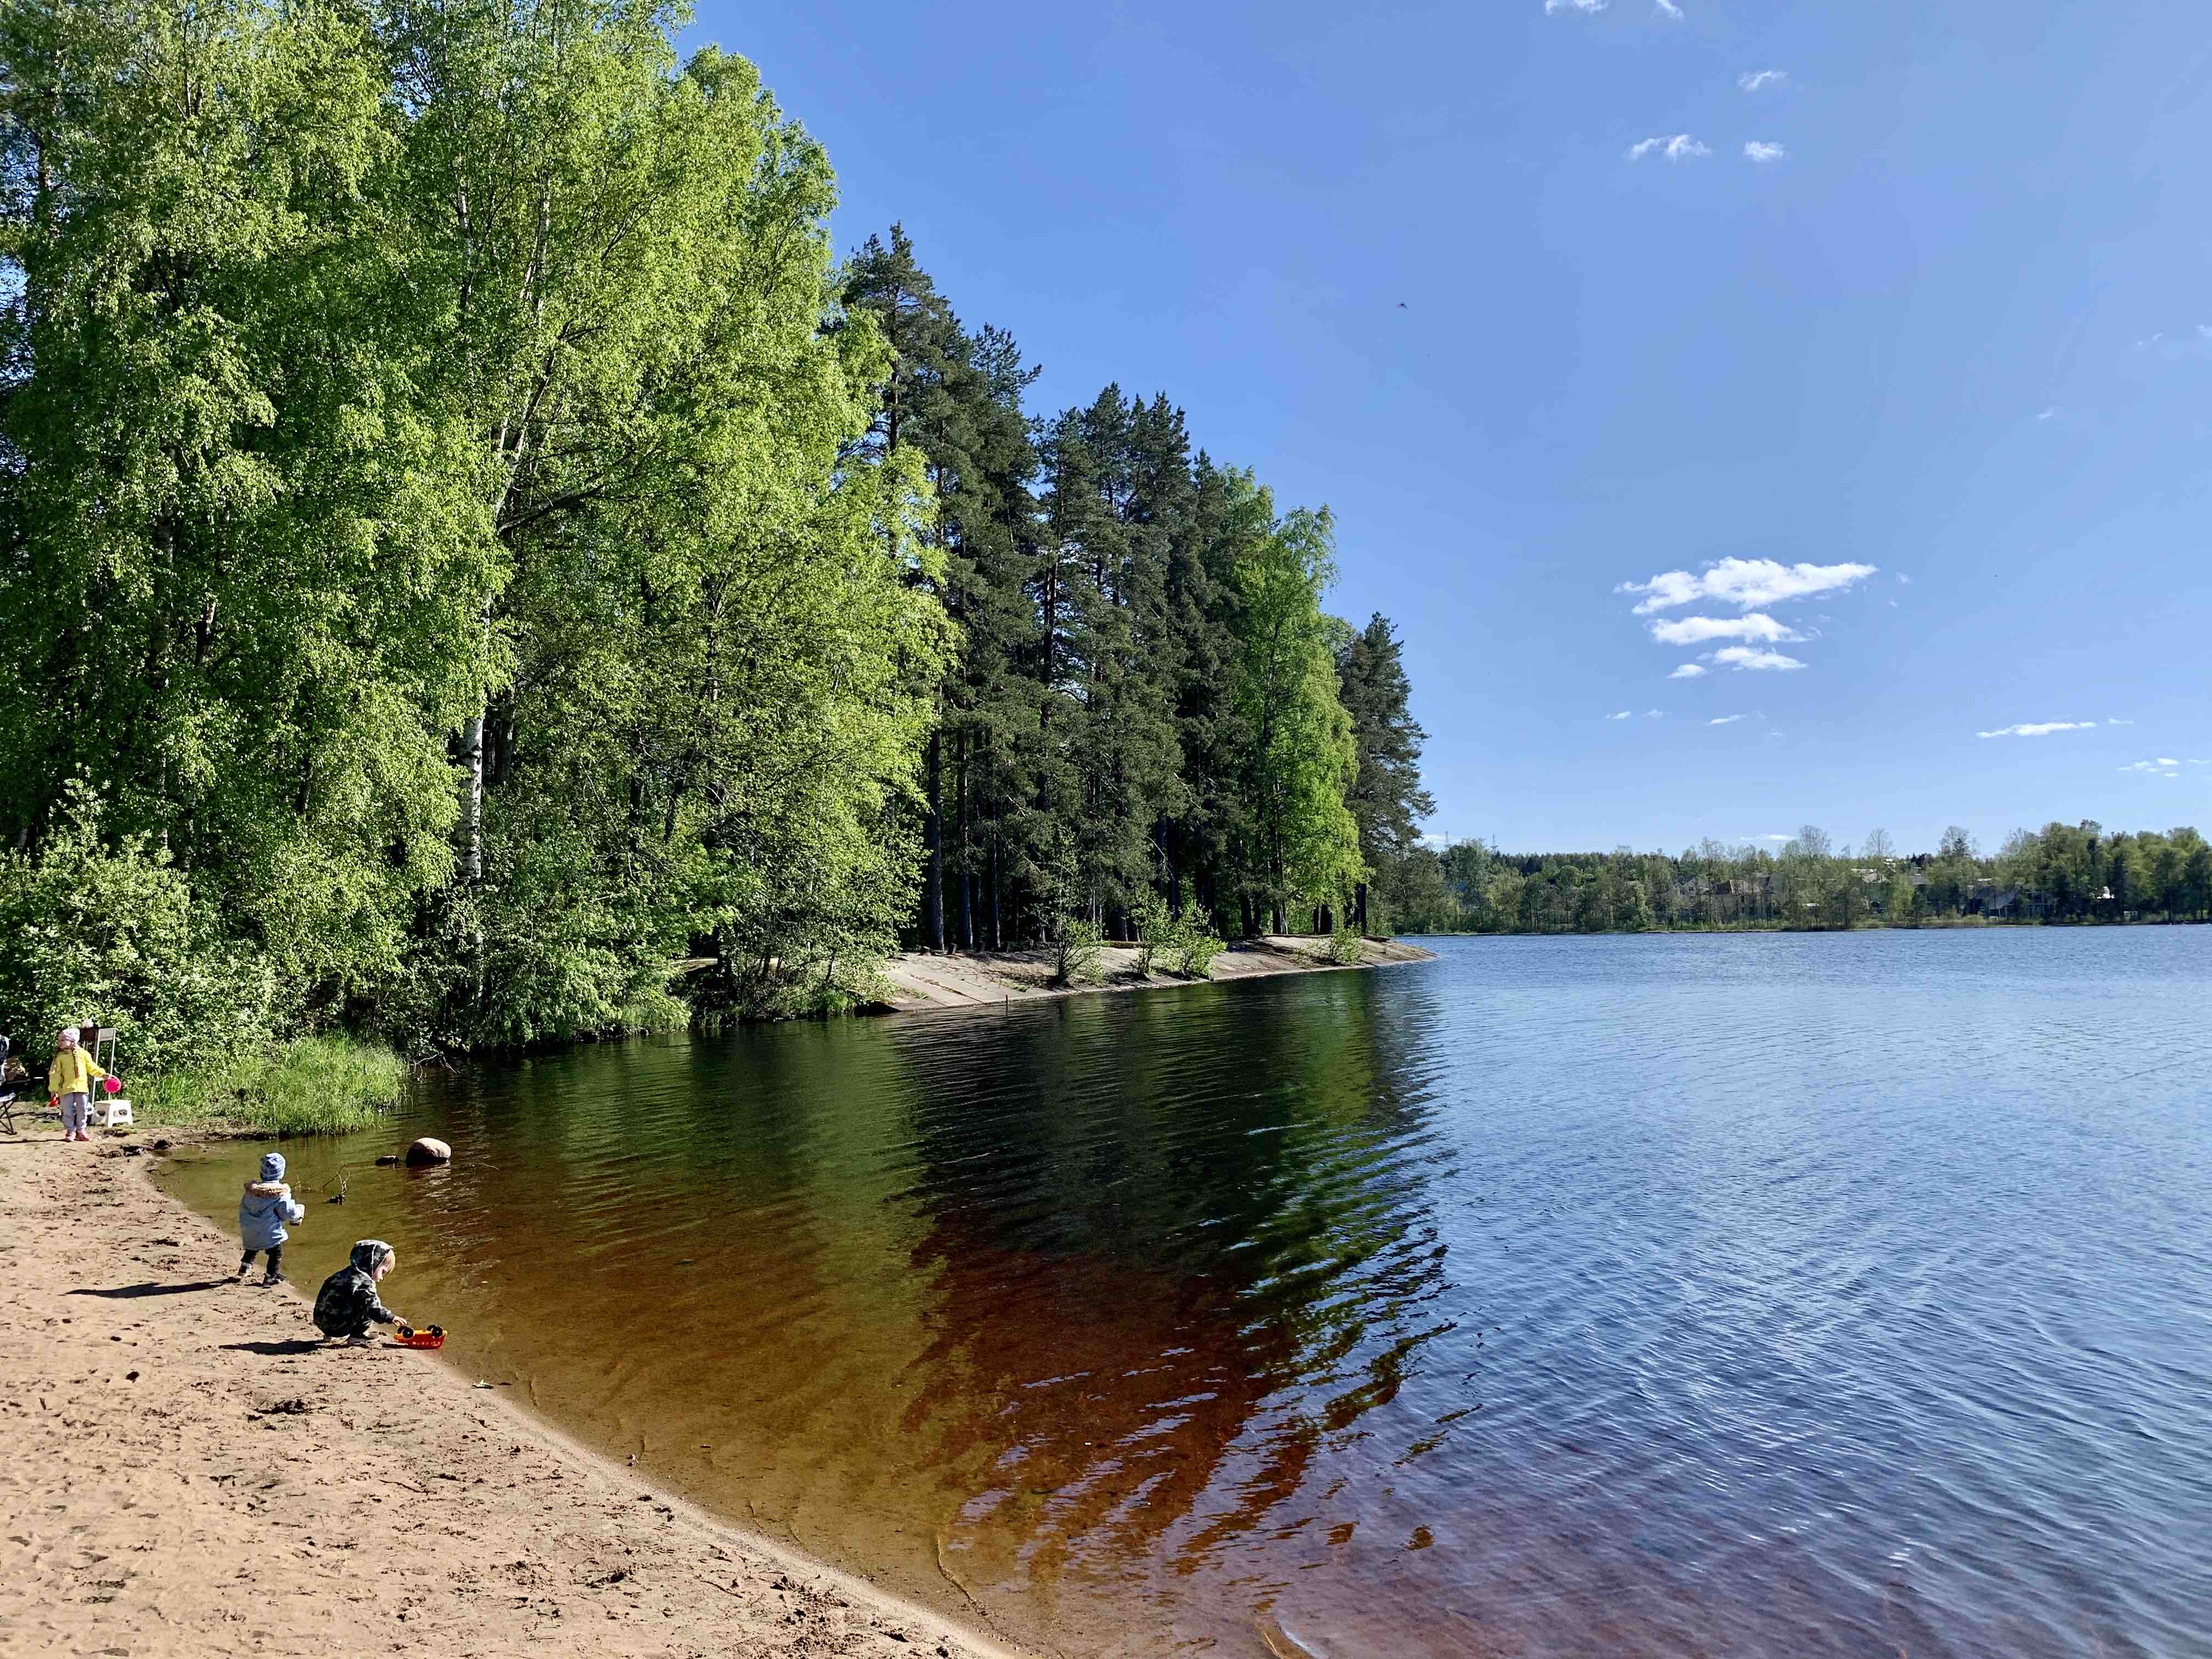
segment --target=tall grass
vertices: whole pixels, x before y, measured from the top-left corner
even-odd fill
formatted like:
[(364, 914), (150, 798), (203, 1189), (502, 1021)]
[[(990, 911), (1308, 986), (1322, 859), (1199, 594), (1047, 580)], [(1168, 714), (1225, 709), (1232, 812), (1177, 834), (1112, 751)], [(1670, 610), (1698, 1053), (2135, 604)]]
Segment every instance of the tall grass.
[(212, 1069), (171, 1073), (147, 1082), (131, 1082), (136, 1120), (148, 1125), (293, 1134), (340, 1133), (365, 1127), (396, 1105), (408, 1066), (388, 1048), (343, 1036), (316, 1036), (246, 1046), (228, 1061)]

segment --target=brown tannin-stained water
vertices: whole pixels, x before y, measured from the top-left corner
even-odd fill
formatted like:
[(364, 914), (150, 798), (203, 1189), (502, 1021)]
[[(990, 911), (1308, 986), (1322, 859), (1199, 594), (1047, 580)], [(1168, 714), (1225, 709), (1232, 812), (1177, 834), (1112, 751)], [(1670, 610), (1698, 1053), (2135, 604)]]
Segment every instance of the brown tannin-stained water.
[[(308, 1212), (285, 1266), (307, 1290), (362, 1236), (398, 1246), (390, 1304), (451, 1331), (446, 1357), (705, 1504), (945, 1607), (981, 1607), (1017, 1638), (1069, 1655), (2205, 1655), (2212, 1608), (2212, 928), (1449, 940), (1423, 966), (581, 1049), (426, 1079), (389, 1132), (284, 1146)], [(262, 1146), (242, 1143), (179, 1158), (170, 1188), (225, 1222)], [(422, 1132), (453, 1143), (451, 1168), (415, 1172), (373, 1162)]]

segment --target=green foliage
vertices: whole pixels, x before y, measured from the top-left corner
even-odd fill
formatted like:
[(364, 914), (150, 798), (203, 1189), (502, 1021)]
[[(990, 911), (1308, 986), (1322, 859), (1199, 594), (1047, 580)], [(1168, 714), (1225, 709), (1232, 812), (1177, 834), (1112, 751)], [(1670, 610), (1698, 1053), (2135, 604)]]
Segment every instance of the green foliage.
[(1358, 765), (1346, 802), (1358, 828), (1361, 855), (1372, 878), (1380, 883), (1381, 915), (1371, 915), (1368, 884), (1360, 884), (1354, 902), (1354, 926), (1370, 932), (1398, 910), (1401, 896), (1395, 876), (1404, 868), (1418, 842), (1418, 822), (1435, 811), (1433, 799), (1421, 786), (1419, 759), (1426, 735), (1410, 714), (1410, 683), (1403, 668), (1401, 643), (1389, 620), (1376, 612), (1360, 633), (1343, 626), (1334, 651), (1340, 699), (1352, 720)]
[(205, 1127), (284, 1134), (340, 1133), (366, 1127), (396, 1105), (408, 1070), (405, 1062), (386, 1047), (340, 1036), (326, 1035), (283, 1042), (267, 1041), (242, 1044), (222, 1060), (204, 1067), (165, 1073), (145, 1085), (133, 1085), (134, 1119), (150, 1127)]
[(4, 217), (0, 486), (0, 767), (6, 829), (37, 847), (56, 833), (58, 779), (82, 765), (109, 800), (107, 834), (170, 847), (222, 933), (252, 939), (308, 1006), (448, 1047), (561, 1039), (676, 1018), (666, 965), (704, 939), (732, 957), (818, 966), (890, 944), (913, 884), (909, 839), (897, 827), (955, 634), (940, 600), (932, 495), (919, 456), (858, 451), (890, 351), (866, 316), (830, 331), (829, 167), (743, 62), (708, 49), (679, 63), (669, 13), (595, 3), (362, 11), (161, 1), (29, 13), (0, 41), (9, 153)]
[[(367, 8), (258, 0), (21, 6), (0, 26), (0, 842), (24, 849), (4, 878), (23, 941), (0, 969), (18, 1020), (113, 1014), (137, 1062), (197, 1076), (291, 1020), (383, 1033), (408, 1051), (520, 1044), (856, 1005), (901, 935), (970, 946), (1158, 933), (1201, 969), (1212, 929), (1310, 902), (1365, 912), (1359, 884), (1422, 807), (1395, 638), (1379, 617), (1338, 662), (1320, 603), (1333, 574), (1327, 513), (1277, 513), (1265, 490), (1194, 453), (1180, 410), (1114, 388), (1048, 422), (1022, 408), (1035, 374), (1004, 332), (962, 325), (898, 229), (833, 265), (828, 160), (741, 58), (676, 49), (684, 13), (598, 0)], [(94, 822), (65, 793), (82, 774), (103, 803)]]
[(1185, 917), (1174, 946), (1174, 970), (1183, 977), (1200, 980), (1211, 978), (1211, 961), (1226, 947), (1225, 942), (1201, 925)]
[(1063, 989), (1097, 980), (1103, 939), (1098, 925), (1085, 917), (1069, 917), (1061, 922), (1052, 942), (1054, 970), (1050, 979), (1053, 985)]
[(1171, 913), (1156, 890), (1148, 884), (1137, 894), (1130, 908), (1130, 917), (1138, 941), (1135, 970), (1139, 977), (1149, 977), (1154, 969), (1155, 961), (1164, 947), (1172, 951), (1182, 925)]
[(1325, 951), (1326, 959), (1334, 963), (1348, 966), (1360, 964), (1364, 955), (1364, 938), (1356, 928), (1347, 925), (1336, 928), (1330, 935)]
[(1285, 911), (1299, 902), (1347, 896), (1364, 877), (1357, 824), (1345, 801), (1358, 768), (1351, 720), (1339, 699), (1337, 675), (1320, 599), (1334, 579), (1332, 520), (1327, 512), (1296, 511), (1278, 520), (1268, 492), (1248, 483), (1237, 498), (1248, 532), (1232, 574), (1239, 607), (1231, 661), (1231, 703), (1239, 737), (1237, 758), (1247, 803), (1242, 837), (1247, 846), (1246, 894), (1255, 910), (1270, 914), (1273, 931), (1284, 932)]
[(1137, 968), (1139, 975), (1149, 976), (1158, 966), (1185, 978), (1206, 978), (1212, 957), (1226, 947), (1191, 908), (1179, 915), (1172, 914), (1164, 901), (1150, 888), (1139, 894), (1131, 911), (1139, 941)]
[(1504, 855), (1477, 841), (1456, 845), (1440, 856), (1417, 848), (1407, 855), (1398, 879), (1413, 931), (1517, 933), (1637, 931), (1640, 929), (1837, 928), (2050, 921), (2194, 921), (2212, 919), (2212, 849), (2194, 828), (2107, 836), (2097, 824), (2051, 824), (2040, 832), (2018, 831), (1996, 857), (1982, 857), (1964, 830), (1951, 828), (1935, 853), (1900, 857), (1876, 830), (1860, 850), (1834, 848), (1826, 833), (1808, 825), (1776, 852), (1708, 841), (1674, 857), (1656, 854)]
[(0, 854), (0, 1018), (28, 1062), (50, 1055), (60, 1027), (84, 1021), (116, 1029), (119, 1073), (127, 1077), (218, 1066), (234, 1052), (263, 1042), (283, 1014), (275, 975), (266, 958), (220, 938), (210, 908), (198, 902), (173, 862), (140, 837), (126, 837), (112, 851), (102, 842), (98, 805), (79, 787), (66, 797), (64, 824), (36, 855)]

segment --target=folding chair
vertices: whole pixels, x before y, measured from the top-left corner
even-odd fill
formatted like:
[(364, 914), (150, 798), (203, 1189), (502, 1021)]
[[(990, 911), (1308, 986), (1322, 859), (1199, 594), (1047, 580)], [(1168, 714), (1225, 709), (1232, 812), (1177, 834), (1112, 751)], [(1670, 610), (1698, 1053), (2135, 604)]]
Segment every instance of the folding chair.
[(27, 1090), (32, 1097), (22, 1101), (21, 1109), (27, 1115), (36, 1112), (36, 1093), (43, 1085), (27, 1070), (20, 1058), (10, 1057), (9, 1038), (0, 1035), (0, 1129), (11, 1137), (20, 1133), (15, 1119), (18, 1108), (18, 1096)]

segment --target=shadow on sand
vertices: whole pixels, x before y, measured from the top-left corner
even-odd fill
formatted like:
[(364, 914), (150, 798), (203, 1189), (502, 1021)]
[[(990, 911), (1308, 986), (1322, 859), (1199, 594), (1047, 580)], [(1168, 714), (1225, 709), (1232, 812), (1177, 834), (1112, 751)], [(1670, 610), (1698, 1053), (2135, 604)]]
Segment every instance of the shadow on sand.
[(149, 1282), (116, 1287), (74, 1289), (67, 1293), (73, 1296), (89, 1296), (109, 1299), (125, 1299), (198, 1292), (221, 1288), (234, 1282), (232, 1279), (225, 1278), (185, 1284), (162, 1284)]

